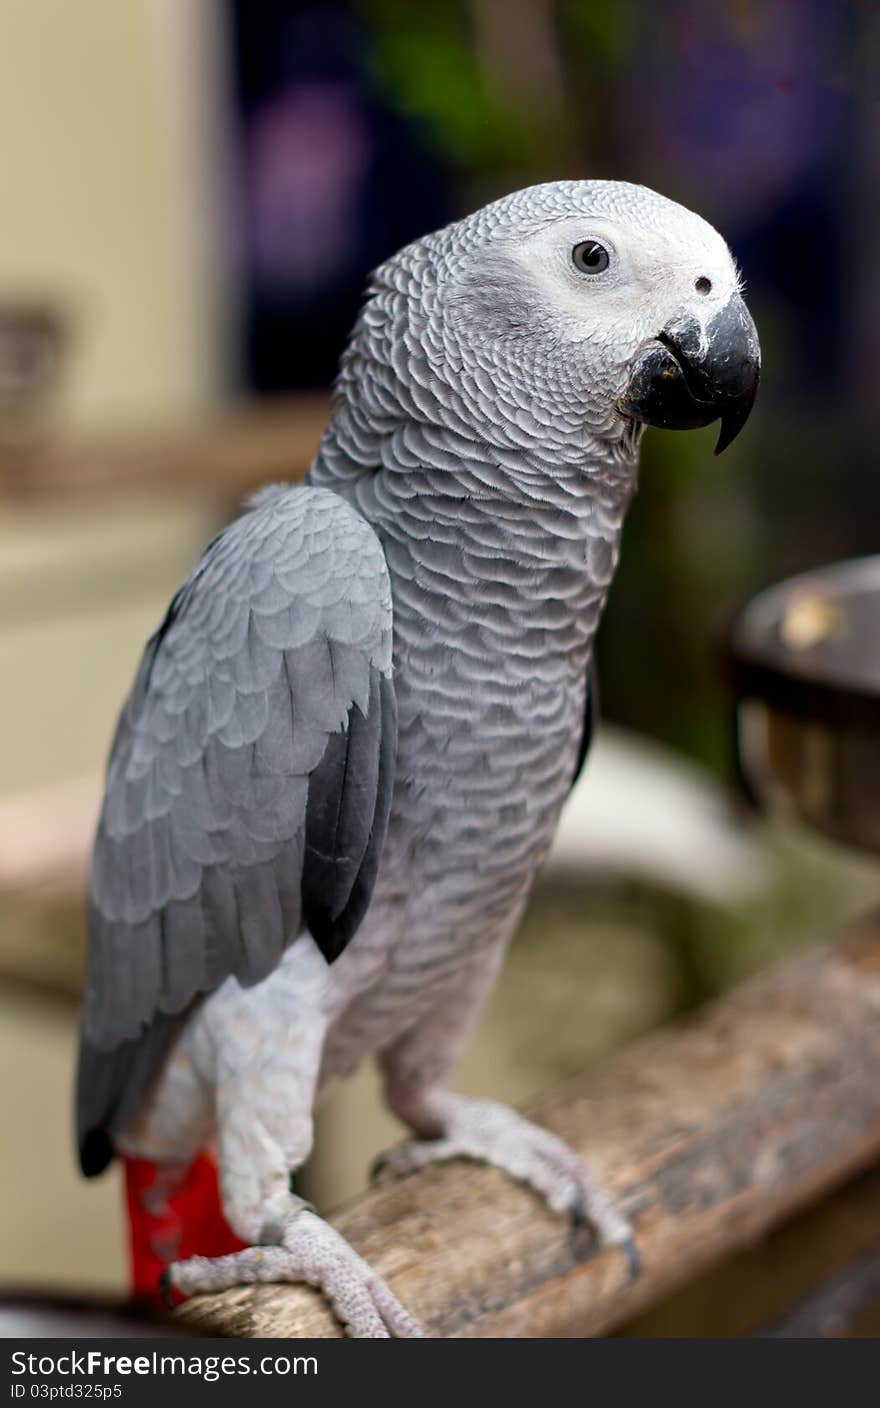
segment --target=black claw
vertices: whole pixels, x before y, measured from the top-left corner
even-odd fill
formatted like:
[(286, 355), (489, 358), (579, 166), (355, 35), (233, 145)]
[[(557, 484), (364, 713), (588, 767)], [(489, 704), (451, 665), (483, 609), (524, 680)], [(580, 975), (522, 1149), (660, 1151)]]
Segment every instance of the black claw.
[(162, 1272), (159, 1279), (158, 1287), (161, 1298), (165, 1306), (169, 1311), (174, 1309), (173, 1290), (174, 1289), (171, 1274), (170, 1267), (166, 1267)]
[[(642, 1269), (642, 1259), (633, 1235), (629, 1235), (615, 1244), (625, 1258), (627, 1266), (627, 1284), (632, 1285), (639, 1279)], [(569, 1205), (569, 1216), (573, 1231), (578, 1233), (588, 1228), (595, 1234), (595, 1229), (587, 1213), (584, 1200), (580, 1195), (576, 1195)]]
[(634, 1237), (630, 1235), (624, 1240), (617, 1244), (627, 1263), (627, 1285), (633, 1285), (641, 1275), (642, 1267), (642, 1259), (636, 1243)]
[(576, 1195), (572, 1200), (569, 1206), (569, 1216), (573, 1230), (577, 1232), (582, 1230), (590, 1225), (586, 1213), (584, 1202), (580, 1195)]
[(371, 1184), (375, 1184), (382, 1174), (389, 1165), (390, 1160), (387, 1154), (380, 1154), (373, 1162), (370, 1168), (368, 1177)]

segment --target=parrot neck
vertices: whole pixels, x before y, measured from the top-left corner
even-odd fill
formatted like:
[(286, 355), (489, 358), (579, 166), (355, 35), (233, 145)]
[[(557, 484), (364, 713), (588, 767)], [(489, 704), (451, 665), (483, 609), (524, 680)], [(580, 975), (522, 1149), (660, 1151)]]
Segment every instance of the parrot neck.
[(571, 575), (575, 573), (592, 602), (603, 601), (616, 565), (624, 518), (636, 484), (637, 452), (622, 454), (619, 446), (596, 447), (590, 457), (581, 449), (579, 458), (536, 444), (513, 450), (433, 424), (410, 421), (380, 440), (366, 441), (346, 414), (336, 413), (308, 475), (309, 483), (335, 490), (353, 504), (373, 526), (384, 545), (418, 543), (418, 550), (431, 556), (467, 551), (476, 575), (492, 581), (504, 561), (516, 569), (526, 568), (535, 598), (558, 595), (570, 600), (575, 611), (583, 605), (572, 600)]

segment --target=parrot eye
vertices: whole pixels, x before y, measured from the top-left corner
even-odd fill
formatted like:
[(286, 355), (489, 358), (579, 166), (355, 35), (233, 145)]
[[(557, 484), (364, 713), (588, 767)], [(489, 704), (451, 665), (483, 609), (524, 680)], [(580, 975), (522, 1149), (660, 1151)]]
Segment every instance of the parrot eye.
[(610, 260), (609, 252), (605, 246), (596, 240), (587, 240), (576, 245), (572, 251), (572, 259), (575, 266), (579, 271), (593, 275), (602, 273), (608, 268)]

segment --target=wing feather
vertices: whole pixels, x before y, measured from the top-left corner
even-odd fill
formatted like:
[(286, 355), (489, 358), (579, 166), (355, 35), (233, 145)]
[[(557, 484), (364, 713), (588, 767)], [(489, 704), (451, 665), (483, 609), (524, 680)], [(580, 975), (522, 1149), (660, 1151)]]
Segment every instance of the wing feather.
[(139, 1098), (186, 1012), (232, 975), (246, 985), (265, 978), (306, 923), (329, 962), (342, 953), (368, 906), (388, 819), (396, 740), (396, 712), (391, 676), (391, 594), (384, 554), (370, 526), (338, 496), (327, 490), (304, 488), (267, 496), (212, 543), (150, 640), (115, 735), (94, 852), (90, 897), (90, 952), (83, 1016), (78, 1102), (81, 1155), (85, 1172), (97, 1172), (111, 1154), (111, 1133)]

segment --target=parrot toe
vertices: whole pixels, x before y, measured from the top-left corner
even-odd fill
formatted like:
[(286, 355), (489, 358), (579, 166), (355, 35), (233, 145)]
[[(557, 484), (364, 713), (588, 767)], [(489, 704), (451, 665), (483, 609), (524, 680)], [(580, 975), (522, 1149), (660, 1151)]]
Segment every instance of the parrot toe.
[(396, 1298), (386, 1284), (330, 1225), (307, 1208), (298, 1208), (286, 1220), (278, 1245), (261, 1245), (216, 1258), (195, 1257), (169, 1265), (163, 1277), (163, 1292), (173, 1290), (186, 1297), (220, 1291), (239, 1285), (270, 1282), (302, 1282), (321, 1290), (350, 1338), (424, 1338), (424, 1331)]
[(377, 1178), (385, 1169), (404, 1176), (434, 1163), (460, 1158), (493, 1165), (537, 1192), (555, 1212), (568, 1213), (575, 1229), (591, 1226), (601, 1247), (618, 1247), (626, 1260), (629, 1282), (635, 1281), (641, 1270), (641, 1260), (631, 1226), (613, 1199), (577, 1154), (555, 1135), (501, 1104), (446, 1093), (443, 1097), (444, 1119), (443, 1133), (439, 1138), (407, 1140), (386, 1152), (373, 1164), (372, 1177)]

